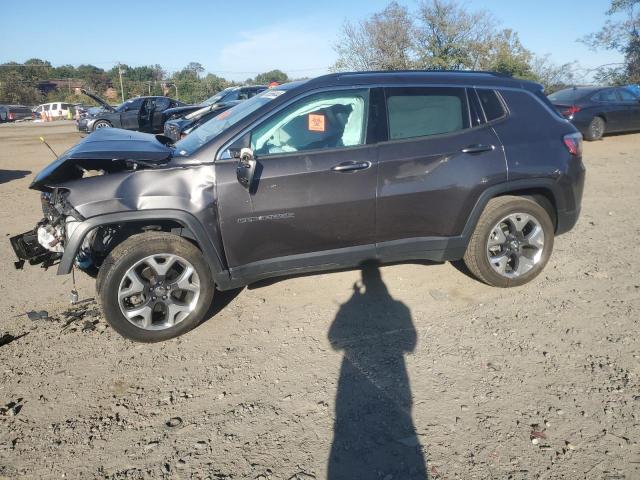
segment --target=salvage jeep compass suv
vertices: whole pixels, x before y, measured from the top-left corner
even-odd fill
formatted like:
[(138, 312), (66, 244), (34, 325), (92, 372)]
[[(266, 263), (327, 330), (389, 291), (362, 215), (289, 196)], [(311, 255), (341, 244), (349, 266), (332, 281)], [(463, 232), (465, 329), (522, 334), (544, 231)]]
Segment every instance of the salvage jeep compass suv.
[(339, 73), (273, 88), (217, 116), (174, 145), (165, 137), (105, 128), (92, 133), (39, 173), (30, 187), (41, 191), (44, 216), (34, 230), (11, 239), (21, 267), (25, 261), (50, 265), (59, 262), (58, 274), (67, 274), (75, 266), (97, 277), (97, 292), (107, 320), (122, 335), (138, 341), (159, 341), (185, 333), (204, 319), (215, 292), (239, 287), (266, 277), (355, 266), (372, 259), (384, 262), (420, 259), (443, 261), (463, 259), (471, 272), (484, 283), (500, 287), (523, 285), (541, 272), (551, 255), (555, 236), (570, 230), (578, 219), (585, 172), (581, 157), (582, 138), (575, 128), (552, 108), (538, 84), (484, 72), (408, 72)]

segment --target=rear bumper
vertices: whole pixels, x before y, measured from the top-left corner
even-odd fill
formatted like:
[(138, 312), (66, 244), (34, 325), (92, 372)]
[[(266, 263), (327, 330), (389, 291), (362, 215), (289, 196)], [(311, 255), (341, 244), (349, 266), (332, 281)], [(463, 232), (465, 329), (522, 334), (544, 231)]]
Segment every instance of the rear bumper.
[(581, 204), (583, 193), (586, 174), (586, 170), (581, 158), (573, 160), (568, 172), (560, 178), (559, 183), (562, 193), (562, 203), (558, 202), (557, 217), (556, 236), (567, 232), (573, 228), (577, 222), (581, 211)]
[(22, 269), (26, 261), (31, 265), (36, 265), (41, 264), (43, 268), (47, 268), (55, 264), (61, 258), (61, 253), (52, 252), (46, 249), (38, 242), (37, 229), (32, 230), (10, 238), (10, 243), (15, 254), (18, 260), (14, 262), (15, 269)]
[(88, 127), (88, 123), (86, 120), (80, 119), (82, 120), (76, 121), (76, 126), (78, 130), (79, 131), (88, 133), (90, 131)]

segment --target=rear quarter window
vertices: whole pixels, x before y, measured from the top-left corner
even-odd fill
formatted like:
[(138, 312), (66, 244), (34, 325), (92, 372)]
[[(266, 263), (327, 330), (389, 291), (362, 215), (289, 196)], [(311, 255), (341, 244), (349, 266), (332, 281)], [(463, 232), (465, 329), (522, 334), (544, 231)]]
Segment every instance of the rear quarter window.
[(465, 90), (461, 88), (446, 88), (409, 87), (405, 88), (388, 88), (386, 92), (388, 117), (389, 140), (395, 140), (450, 133), (469, 128), (469, 118)]
[(497, 93), (493, 90), (481, 89), (477, 89), (478, 96), (485, 114), (487, 123), (505, 116), (506, 112), (502, 103)]

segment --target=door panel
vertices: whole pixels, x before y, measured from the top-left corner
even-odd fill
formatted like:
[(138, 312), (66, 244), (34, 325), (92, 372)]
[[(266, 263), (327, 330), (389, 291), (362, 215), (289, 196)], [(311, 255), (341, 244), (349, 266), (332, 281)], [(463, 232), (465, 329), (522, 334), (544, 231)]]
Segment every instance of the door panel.
[[(236, 161), (219, 161), (216, 166), (223, 240), (229, 264), (232, 269), (260, 262), (260, 272), (279, 271), (298, 266), (321, 265), (338, 261), (338, 257), (354, 259), (353, 252), (375, 251), (376, 147), (365, 144), (369, 93), (368, 89), (343, 91), (333, 90), (313, 93), (289, 104), (266, 118), (247, 135), (257, 163), (255, 178), (247, 190), (236, 179)], [(284, 258), (303, 254), (309, 256), (302, 258)]]
[(631, 92), (626, 90), (627, 89), (620, 88), (617, 92), (620, 99), (620, 105), (624, 107), (624, 114), (620, 128), (622, 130), (631, 130), (640, 129), (640, 100), (635, 97)]
[[(490, 126), (442, 136), (421, 138), (379, 145), (379, 168), (377, 214), (377, 241), (382, 242), (415, 237), (430, 237), (453, 236), (461, 234), (464, 224), (480, 193), (489, 186), (506, 180), (506, 163), (501, 144)], [(470, 153), (463, 153), (462, 149), (468, 149)], [(494, 147), (488, 150), (479, 146)]]
[[(376, 236), (379, 251), (382, 255), (386, 250), (384, 243), (421, 237), (449, 237), (461, 234), (464, 224), (480, 193), (490, 185), (507, 180), (506, 161), (501, 144), (491, 126), (468, 128), (472, 125), (466, 89), (450, 87), (393, 87), (385, 90), (389, 137), (393, 141), (381, 143), (378, 148), (378, 164)], [(417, 242), (406, 241), (401, 244), (410, 245)]]
[(151, 131), (154, 133), (163, 131), (164, 117), (163, 112), (169, 108), (171, 103), (170, 99), (165, 97), (156, 97), (155, 100), (152, 115), (152, 126)]
[[(373, 250), (374, 239), (376, 174), (375, 147), (363, 146), (346, 149), (270, 157), (263, 160), (258, 159), (257, 177), (254, 194), (241, 186), (236, 177), (236, 161), (227, 161), (216, 163), (220, 215), (223, 241), (230, 268), (279, 257), (367, 245)], [(370, 168), (349, 172), (336, 171), (331, 169), (346, 162), (371, 162)]]

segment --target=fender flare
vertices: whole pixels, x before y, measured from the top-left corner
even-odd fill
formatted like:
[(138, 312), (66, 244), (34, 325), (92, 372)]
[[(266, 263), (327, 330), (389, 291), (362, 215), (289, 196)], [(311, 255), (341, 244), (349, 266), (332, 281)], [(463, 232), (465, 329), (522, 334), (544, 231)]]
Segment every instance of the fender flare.
[(57, 271), (58, 276), (70, 273), (75, 258), (87, 234), (98, 227), (108, 224), (160, 220), (173, 220), (187, 228), (192, 232), (201, 249), (210, 268), (217, 285), (224, 287), (229, 281), (229, 274), (223, 263), (222, 259), (207, 232), (199, 220), (191, 214), (181, 210), (161, 209), (138, 211), (128, 211), (101, 215), (89, 218), (80, 223), (66, 243)]
[(547, 190), (552, 196), (554, 200), (557, 214), (561, 213), (564, 209), (564, 203), (563, 198), (560, 192), (560, 188), (555, 180), (551, 178), (535, 178), (510, 181), (494, 185), (488, 188), (480, 195), (469, 216), (466, 223), (461, 236), (465, 241), (465, 246), (469, 240), (474, 231), (480, 216), (488, 203), (494, 197), (522, 190), (535, 189), (540, 189)]

